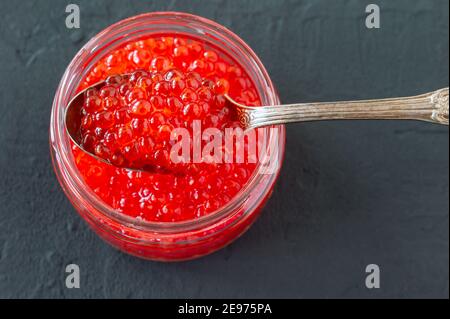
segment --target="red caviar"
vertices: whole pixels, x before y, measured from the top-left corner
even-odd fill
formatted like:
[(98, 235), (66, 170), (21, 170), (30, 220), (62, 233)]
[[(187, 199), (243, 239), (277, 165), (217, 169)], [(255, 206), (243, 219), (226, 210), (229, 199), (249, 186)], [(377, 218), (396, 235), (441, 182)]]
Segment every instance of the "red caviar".
[[(227, 93), (241, 104), (257, 106), (260, 102), (256, 89), (246, 72), (226, 53), (184, 36), (157, 36), (129, 43), (111, 52), (94, 66), (85, 78), (79, 89), (83, 89), (106, 79), (106, 85), (98, 89), (91, 89), (86, 92), (81, 126), (82, 146), (119, 167), (142, 166), (150, 165), (160, 168), (169, 168), (169, 171), (138, 172), (112, 166), (101, 162), (74, 147), (73, 151), (77, 165), (86, 182), (101, 199), (124, 214), (150, 221), (173, 222), (194, 219), (208, 214), (227, 204), (246, 183), (256, 167), (256, 163), (209, 163), (191, 164), (187, 167), (177, 167), (175, 171), (169, 157), (170, 132), (175, 128), (192, 129), (192, 120), (200, 120), (203, 126), (221, 129), (239, 126), (234, 120), (222, 94)], [(115, 74), (132, 74), (127, 80)]]

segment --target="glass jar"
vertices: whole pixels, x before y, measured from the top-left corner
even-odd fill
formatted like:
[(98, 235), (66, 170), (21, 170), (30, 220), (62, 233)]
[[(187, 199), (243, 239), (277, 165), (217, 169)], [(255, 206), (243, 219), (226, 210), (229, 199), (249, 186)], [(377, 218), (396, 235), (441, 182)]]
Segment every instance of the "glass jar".
[(209, 20), (189, 14), (170, 12), (159, 12), (140, 15), (119, 22), (109, 27), (91, 39), (77, 54), (65, 71), (55, 96), (52, 109), (50, 127), (50, 146), (54, 169), (63, 189), (75, 208), (99, 236), (112, 245), (125, 252), (142, 258), (165, 261), (175, 261), (195, 258), (213, 252), (230, 243), (247, 230), (257, 217), (272, 191), (280, 170), (285, 148), (285, 130), (282, 125), (263, 129), (268, 144), (275, 148), (267, 156), (272, 166), (269, 170), (263, 167), (268, 163), (259, 163), (252, 177), (236, 196), (225, 206), (210, 214), (195, 220), (167, 223), (143, 221), (123, 214), (106, 204), (87, 186), (78, 170), (71, 150), (72, 146), (64, 125), (64, 117), (66, 106), (76, 93), (81, 82), (92, 67), (109, 52), (127, 42), (153, 34), (177, 33), (193, 37), (215, 45), (229, 54), (243, 67), (254, 82), (263, 105), (272, 105), (279, 104), (279, 97), (262, 63), (251, 49), (237, 36), (222, 26)]

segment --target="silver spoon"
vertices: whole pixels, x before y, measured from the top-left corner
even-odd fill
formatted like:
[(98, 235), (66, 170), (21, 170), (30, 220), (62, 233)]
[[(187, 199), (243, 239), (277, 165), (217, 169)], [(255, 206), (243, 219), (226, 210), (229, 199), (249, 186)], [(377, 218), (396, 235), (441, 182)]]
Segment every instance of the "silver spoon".
[[(416, 120), (445, 125), (449, 124), (449, 87), (420, 95), (408, 97), (370, 100), (310, 103), (304, 103), (284, 105), (251, 107), (240, 104), (227, 95), (225, 97), (235, 110), (241, 126), (244, 130), (278, 124), (327, 120), (356, 120), (360, 119), (407, 120)], [(65, 125), (70, 138), (80, 149), (99, 160), (111, 165), (108, 161), (84, 149), (81, 145), (80, 127), (81, 123), (81, 110), (84, 100), (84, 94), (87, 90), (104, 86), (106, 81), (102, 81), (87, 88), (76, 95), (68, 104), (65, 115)], [(128, 168), (132, 170), (143, 171), (154, 170), (154, 166), (142, 169)]]
[(235, 101), (230, 97), (226, 96), (228, 100), (236, 109), (241, 126), (246, 129), (251, 129), (270, 125), (312, 121), (329, 120), (359, 120), (363, 119), (376, 120), (416, 120), (430, 122), (438, 124), (449, 125), (449, 87), (438, 90), (417, 96), (383, 99), (351, 101), (308, 103), (258, 107), (251, 107), (240, 104)]

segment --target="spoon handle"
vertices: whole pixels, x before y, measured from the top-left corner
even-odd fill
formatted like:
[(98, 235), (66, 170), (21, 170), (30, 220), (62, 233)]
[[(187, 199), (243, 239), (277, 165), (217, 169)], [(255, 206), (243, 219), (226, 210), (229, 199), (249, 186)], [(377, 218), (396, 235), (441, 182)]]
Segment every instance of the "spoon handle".
[(325, 120), (370, 119), (416, 120), (448, 125), (449, 123), (449, 88), (446, 88), (424, 94), (410, 97), (354, 101), (348, 101), (324, 103), (307, 103), (286, 105), (259, 107), (238, 107), (238, 115), (240, 120), (244, 127), (250, 128), (254, 128), (271, 125), (298, 122)]

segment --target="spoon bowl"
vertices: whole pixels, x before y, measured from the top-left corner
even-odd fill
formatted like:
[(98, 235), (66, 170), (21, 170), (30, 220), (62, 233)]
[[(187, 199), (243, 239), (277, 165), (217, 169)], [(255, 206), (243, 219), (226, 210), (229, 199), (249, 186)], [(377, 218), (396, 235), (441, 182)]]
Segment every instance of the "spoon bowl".
[[(84, 102), (84, 96), (86, 91), (96, 88), (100, 88), (105, 85), (105, 81), (101, 81), (81, 91), (75, 95), (69, 103), (66, 109), (65, 114), (65, 126), (68, 134), (73, 143), (80, 149), (91, 156), (100, 161), (107, 164), (112, 165), (109, 161), (98, 156), (82, 147), (82, 138), (80, 129), (82, 120), (82, 114), (81, 110), (83, 106)], [(132, 168), (128, 169), (136, 170)]]

